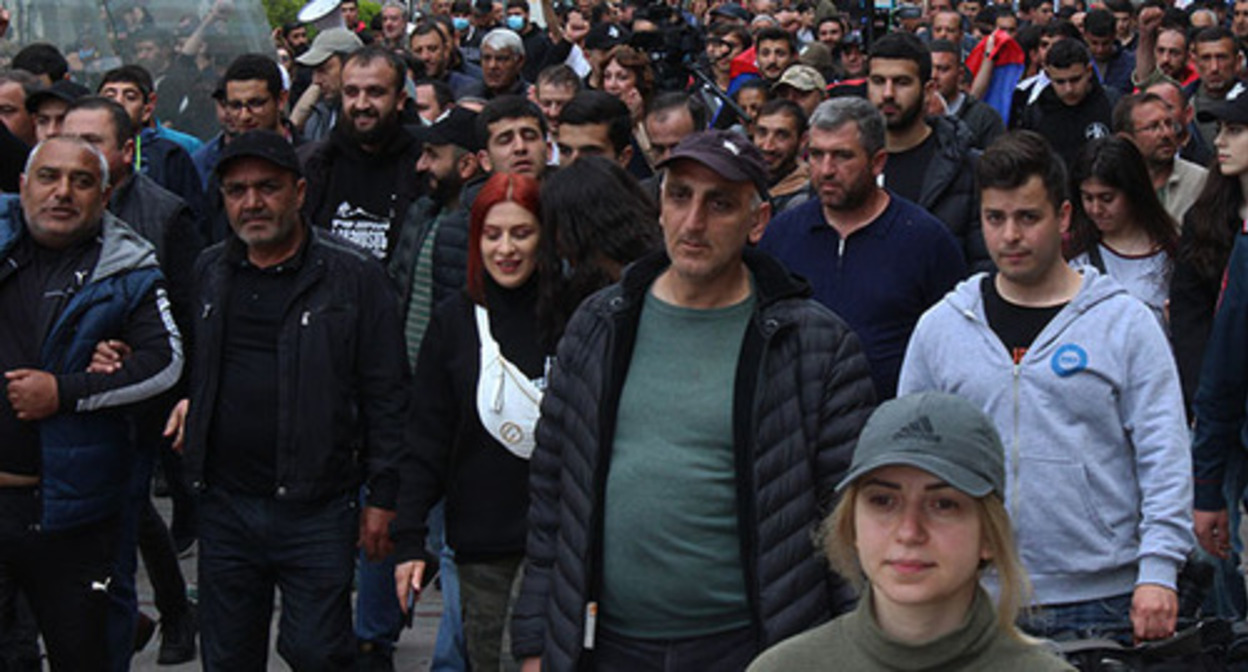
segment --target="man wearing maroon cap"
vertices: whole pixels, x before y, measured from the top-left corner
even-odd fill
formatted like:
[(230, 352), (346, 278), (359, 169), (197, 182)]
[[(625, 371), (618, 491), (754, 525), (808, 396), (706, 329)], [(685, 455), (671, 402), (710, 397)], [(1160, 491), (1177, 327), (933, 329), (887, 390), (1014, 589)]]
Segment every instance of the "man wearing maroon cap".
[(767, 165), (758, 149), (741, 135), (709, 130), (686, 137), (659, 166), (667, 168), (661, 190), (665, 249), (632, 265), (617, 284), (587, 300), (569, 322), (545, 396), (531, 468), (531, 507), (526, 576), (512, 625), (513, 652), (530, 669), (652, 670), (678, 658), (686, 669), (742, 670), (762, 648), (845, 611), (852, 599), (847, 584), (819, 561), (809, 536), (827, 512), (834, 486), (847, 468), (856, 437), (875, 400), (867, 363), (852, 332), (834, 315), (811, 300), (809, 288), (772, 259), (746, 245), (760, 236), (770, 217)]

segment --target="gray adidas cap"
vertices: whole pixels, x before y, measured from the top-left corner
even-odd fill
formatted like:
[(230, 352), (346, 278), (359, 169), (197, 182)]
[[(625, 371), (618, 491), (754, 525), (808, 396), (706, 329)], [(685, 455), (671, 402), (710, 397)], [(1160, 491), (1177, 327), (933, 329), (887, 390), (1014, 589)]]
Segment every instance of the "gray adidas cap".
[(891, 400), (879, 406), (868, 420), (859, 438), (849, 472), (837, 486), (837, 492), (841, 492), (859, 477), (883, 466), (907, 465), (929, 472), (959, 490), (974, 497), (982, 497), (994, 491), (1005, 497), (1004, 449), (999, 434), (989, 418), (978, 408), (963, 398), (939, 392), (924, 392)]

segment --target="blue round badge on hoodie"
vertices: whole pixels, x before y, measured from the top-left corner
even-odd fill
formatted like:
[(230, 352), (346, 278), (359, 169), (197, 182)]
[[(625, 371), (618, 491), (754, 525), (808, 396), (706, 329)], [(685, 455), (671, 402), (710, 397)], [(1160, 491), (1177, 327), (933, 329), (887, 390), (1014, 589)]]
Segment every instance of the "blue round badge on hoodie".
[(1051, 359), (1051, 368), (1058, 377), (1067, 377), (1086, 369), (1088, 358), (1086, 351), (1080, 346), (1073, 344), (1067, 344), (1058, 348)]

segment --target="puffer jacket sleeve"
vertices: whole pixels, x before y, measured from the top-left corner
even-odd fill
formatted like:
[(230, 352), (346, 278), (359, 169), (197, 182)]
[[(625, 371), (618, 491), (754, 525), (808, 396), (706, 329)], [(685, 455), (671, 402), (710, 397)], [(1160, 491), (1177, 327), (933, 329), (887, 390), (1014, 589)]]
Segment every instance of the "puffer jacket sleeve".
[[(526, 570), (519, 599), (512, 612), (512, 652), (519, 660), (544, 655), (548, 626), (554, 620), (570, 618), (577, 606), (556, 604), (559, 596), (552, 595), (552, 577), (561, 547), (584, 548), (590, 532), (589, 521), (593, 507), (592, 485), (599, 424), (597, 405), (605, 373), (606, 324), (584, 306), (572, 319), (558, 348), (557, 357), (541, 407), (541, 416), (536, 431), (537, 445), (530, 462), (530, 499)], [(581, 575), (561, 577), (562, 582), (584, 585), (586, 568), (584, 562), (575, 562), (567, 569)], [(575, 623), (555, 623), (553, 627), (577, 628)], [(572, 512), (567, 518), (560, 512)]]
[(820, 417), (819, 449), (816, 464), (819, 503), (829, 513), (835, 500), (835, 487), (848, 471), (859, 434), (876, 403), (876, 396), (869, 365), (856, 335), (846, 326), (841, 323), (833, 357), (831, 357)]

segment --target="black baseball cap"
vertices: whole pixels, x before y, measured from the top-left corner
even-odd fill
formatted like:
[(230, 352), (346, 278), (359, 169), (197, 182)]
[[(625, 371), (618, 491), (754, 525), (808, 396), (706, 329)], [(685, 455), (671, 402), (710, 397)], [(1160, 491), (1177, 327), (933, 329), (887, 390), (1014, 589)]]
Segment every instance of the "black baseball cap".
[(224, 173), (227, 165), (237, 158), (252, 157), (263, 159), (281, 168), (291, 171), (298, 177), (302, 177), (301, 165), (293, 146), (282, 136), (270, 130), (251, 130), (237, 136), (227, 144), (214, 170), (219, 176)]
[(608, 50), (618, 45), (627, 43), (632, 35), (627, 29), (616, 24), (603, 22), (596, 25), (590, 29), (585, 39), (585, 49)]
[(1221, 101), (1215, 101), (1204, 103), (1196, 115), (1199, 122), (1206, 123), (1217, 121), (1241, 124), (1248, 124), (1248, 87), (1242, 82), (1237, 82)]
[(728, 130), (709, 130), (687, 136), (675, 147), (670, 155), (655, 167), (662, 168), (680, 160), (690, 160), (697, 161), (729, 181), (738, 182), (751, 182), (762, 198), (767, 199), (769, 174), (766, 162), (760, 150), (742, 135)]
[(58, 99), (70, 103), (91, 93), (87, 88), (69, 80), (62, 79), (54, 82), (51, 86), (32, 92), (25, 100), (25, 106), (28, 113), (34, 114), (43, 103), (52, 99)]
[(733, 3), (727, 3), (717, 7), (709, 13), (713, 16), (723, 16), (747, 22), (751, 20), (751, 13), (739, 4)]
[(478, 114), (464, 107), (454, 107), (438, 120), (424, 131), (424, 143), (430, 145), (453, 145), (472, 152), (478, 151), (484, 148), (477, 133), (476, 125)]

